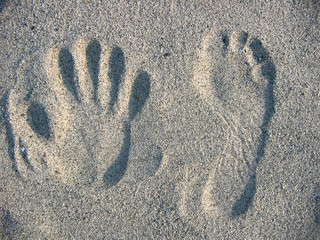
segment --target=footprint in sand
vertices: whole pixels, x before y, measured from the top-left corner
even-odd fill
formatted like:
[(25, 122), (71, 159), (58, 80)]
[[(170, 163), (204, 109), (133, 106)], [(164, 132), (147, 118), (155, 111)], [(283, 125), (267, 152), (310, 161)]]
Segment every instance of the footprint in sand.
[(234, 218), (246, 213), (252, 203), (256, 188), (256, 175), (257, 167), (263, 156), (266, 145), (268, 127), (274, 111), (273, 86), (276, 72), (275, 67), (268, 53), (262, 45), (261, 41), (255, 38), (251, 38), (246, 32), (240, 31), (231, 33), (215, 31), (207, 35), (203, 42), (194, 71), (193, 84), (199, 94), (212, 109), (213, 113), (218, 115), (223, 123), (219, 126), (223, 132), (224, 137), (222, 147), (218, 151), (217, 158), (212, 161), (210, 170), (200, 165), (201, 160), (187, 168), (180, 206), (180, 213), (186, 217), (197, 216), (207, 222), (222, 217), (230, 217)]
[[(13, 167), (21, 177), (33, 180), (51, 175), (70, 185), (77, 186), (86, 186), (95, 184), (109, 188), (117, 184), (130, 169), (127, 169), (131, 146), (131, 126), (142, 110), (149, 96), (151, 84), (148, 73), (140, 70), (136, 72), (126, 68), (124, 53), (119, 47), (110, 48), (106, 45), (102, 46), (98, 40), (80, 39), (74, 43), (70, 49), (62, 47), (52, 48), (46, 52), (45, 57), (37, 56), (25, 60), (21, 65), (17, 74), (18, 81), (16, 86), (12, 89), (8, 98), (8, 115), (7, 134), (9, 138), (9, 151), (13, 163)], [(133, 174), (141, 181), (156, 173), (162, 160), (161, 148), (155, 146), (155, 149), (149, 149), (150, 157), (144, 167), (149, 171), (139, 169), (139, 173)]]

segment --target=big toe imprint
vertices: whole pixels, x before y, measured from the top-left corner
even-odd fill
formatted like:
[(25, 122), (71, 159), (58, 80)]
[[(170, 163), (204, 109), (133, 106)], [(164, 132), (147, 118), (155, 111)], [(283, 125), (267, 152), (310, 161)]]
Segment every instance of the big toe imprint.
[(225, 147), (212, 162), (212, 166), (208, 170), (208, 166), (204, 169), (200, 165), (194, 164), (191, 170), (189, 169), (181, 203), (181, 207), (183, 215), (189, 215), (195, 212), (216, 218), (224, 216), (235, 217), (246, 213), (253, 200), (256, 189), (256, 169), (265, 151), (267, 136), (267, 132), (271, 118), (274, 112), (273, 86), (276, 72), (275, 67), (268, 53), (259, 39), (250, 37), (246, 32), (238, 31), (231, 34), (227, 32), (213, 32), (206, 36), (200, 49), (198, 61), (194, 71), (193, 85), (203, 99), (224, 122), (223, 130), (225, 134)]

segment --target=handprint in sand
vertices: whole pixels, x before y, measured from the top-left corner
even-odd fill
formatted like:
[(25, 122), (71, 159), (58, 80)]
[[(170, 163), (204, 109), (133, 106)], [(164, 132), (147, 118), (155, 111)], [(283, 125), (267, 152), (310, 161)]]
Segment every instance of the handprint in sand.
[[(48, 175), (61, 179), (64, 183), (76, 186), (83, 186), (100, 185), (107, 188), (117, 185), (129, 169), (128, 164), (131, 147), (131, 131), (133, 122), (142, 111), (149, 97), (151, 88), (151, 79), (147, 72), (140, 70), (134, 70), (126, 68), (124, 52), (118, 47), (110, 48), (107, 44), (101, 45), (100, 41), (81, 38), (69, 48), (64, 46), (50, 48), (42, 55), (23, 60), (17, 73), (18, 79), (16, 86), (12, 89), (8, 98), (8, 113), (12, 138), (12, 152), (13, 168), (25, 179), (38, 180)], [(151, 165), (139, 179), (144, 179), (156, 173), (162, 160), (162, 151), (154, 144), (154, 149), (150, 149), (151, 155), (147, 162)]]

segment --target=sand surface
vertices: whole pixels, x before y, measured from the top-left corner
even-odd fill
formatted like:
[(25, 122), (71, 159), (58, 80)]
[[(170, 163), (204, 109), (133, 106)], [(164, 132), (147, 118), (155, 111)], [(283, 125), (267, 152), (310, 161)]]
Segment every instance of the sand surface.
[(320, 105), (320, 50), (319, 1), (220, 1), (68, 1), (64, 2), (8, 0), (0, 2), (1, 49), (0, 54), (0, 95), (1, 99), (0, 134), (0, 239), (318, 239), (320, 228), (320, 127), (319, 123)]

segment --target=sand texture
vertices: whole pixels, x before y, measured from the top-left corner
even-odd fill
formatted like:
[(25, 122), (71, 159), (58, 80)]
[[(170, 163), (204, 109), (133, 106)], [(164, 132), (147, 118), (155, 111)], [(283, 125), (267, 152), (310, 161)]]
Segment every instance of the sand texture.
[(0, 119), (0, 171), (0, 239), (320, 239), (320, 127), (319, 123), (320, 105), (320, 48), (319, 1), (313, 1), (166, 1), (69, 1), (63, 2), (0, 1), (1, 52)]

